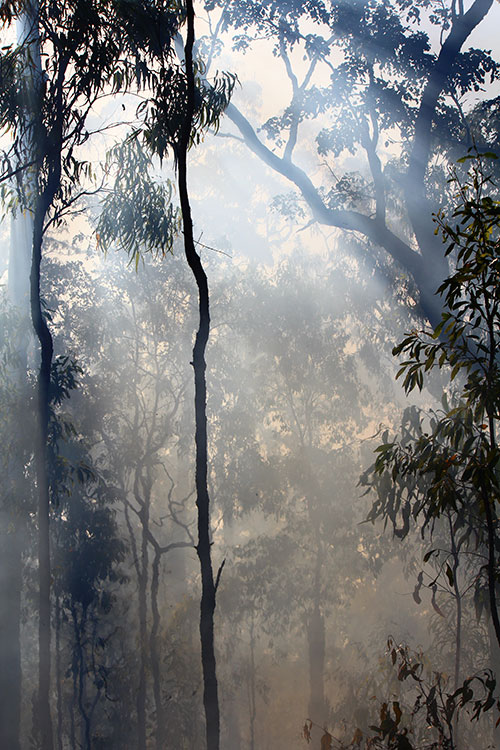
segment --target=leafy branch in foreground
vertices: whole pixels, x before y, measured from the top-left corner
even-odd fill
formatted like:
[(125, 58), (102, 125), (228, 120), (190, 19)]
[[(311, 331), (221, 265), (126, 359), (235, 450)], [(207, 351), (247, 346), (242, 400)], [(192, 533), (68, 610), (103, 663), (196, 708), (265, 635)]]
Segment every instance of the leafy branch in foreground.
[(379, 495), (368, 518), (372, 521), (382, 515), (390, 518), (394, 526), (398, 516), (403, 518), (403, 528), (396, 531), (401, 538), (408, 533), (411, 519), (423, 518), (423, 529), (443, 514), (452, 513), (454, 524), (465, 517), (476, 537), (476, 542), (487, 551), (486, 569), (489, 605), (497, 639), (500, 644), (500, 627), (495, 588), (498, 581), (496, 505), (500, 499), (499, 467), (500, 454), (497, 442), (498, 420), (500, 416), (500, 251), (499, 234), (500, 202), (495, 198), (497, 187), (485, 170), (485, 160), (495, 155), (470, 152), (462, 161), (473, 161), (466, 180), (462, 185), (454, 172), (449, 180), (457, 189), (457, 206), (452, 216), (453, 224), (448, 223), (442, 213), (437, 213), (436, 222), (447, 245), (446, 254), (455, 260), (455, 270), (440, 286), (437, 293), (445, 299), (441, 322), (435, 328), (412, 332), (393, 350), (393, 354), (406, 356), (398, 372), (407, 394), (417, 387), (422, 390), (428, 373), (433, 369), (449, 369), (449, 383), (457, 385), (452, 406), (443, 398), (443, 411), (433, 417), (419, 435), (384, 443), (378, 447), (374, 470), (380, 478), (387, 474), (392, 507)]
[(152, 179), (149, 174), (153, 168), (151, 156), (146, 152), (136, 137), (130, 137), (122, 143), (117, 145), (107, 154), (107, 169), (116, 169), (113, 188), (103, 198), (96, 232), (97, 244), (105, 249), (115, 244), (127, 252), (131, 262), (135, 262), (137, 268), (141, 252), (164, 255), (172, 250), (173, 244), (180, 231), (180, 217), (179, 212), (172, 202), (173, 186), (170, 180), (158, 181)]
[[(400, 686), (396, 692), (391, 691), (391, 698), (380, 703), (377, 722), (364, 729), (356, 727), (350, 741), (335, 737), (325, 727), (320, 746), (321, 750), (351, 750), (363, 748), (369, 750), (457, 750), (457, 726), (462, 714), (474, 723), (492, 709), (500, 710), (500, 700), (495, 696), (497, 683), (491, 670), (483, 670), (468, 677), (454, 690), (449, 690), (449, 678), (442, 672), (429, 670), (425, 655), (420, 651), (413, 651), (404, 643), (399, 643), (388, 637), (386, 654), (396, 674), (396, 683)], [(302, 731), (302, 736), (309, 745), (314, 722), (307, 718)], [(405, 695), (399, 695), (405, 685)]]

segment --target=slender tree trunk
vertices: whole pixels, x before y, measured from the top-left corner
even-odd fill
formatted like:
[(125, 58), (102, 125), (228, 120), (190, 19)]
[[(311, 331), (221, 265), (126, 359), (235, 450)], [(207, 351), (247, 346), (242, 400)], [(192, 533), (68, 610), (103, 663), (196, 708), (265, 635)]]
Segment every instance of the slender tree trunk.
[(209, 297), (207, 278), (194, 244), (193, 229), (187, 185), (187, 153), (190, 141), (194, 110), (195, 84), (193, 64), (194, 12), (192, 0), (186, 0), (187, 36), (185, 48), (185, 61), (187, 81), (187, 92), (186, 113), (177, 153), (179, 193), (183, 222), (185, 255), (196, 281), (199, 299), (199, 326), (193, 351), (193, 362), (195, 385), (195, 433), (196, 455), (196, 485), (198, 517), (198, 542), (196, 548), (200, 563), (202, 587), (200, 610), (200, 639), (204, 690), (203, 695), (206, 723), (207, 750), (220, 750), (220, 725), (218, 691), (214, 642), (214, 614), (216, 603), (216, 583), (214, 579), (211, 555), (210, 528), (210, 503), (207, 481), (207, 440), (205, 352), (210, 330)]
[[(19, 750), (20, 745), (21, 697), (21, 608), (23, 529), (23, 515), (22, 498), (25, 493), (23, 482), (24, 470), (22, 436), (18, 433), (22, 418), (20, 405), (26, 398), (26, 369), (28, 337), (26, 324), (29, 320), (29, 275), (33, 229), (32, 214), (25, 202), (21, 200), (19, 213), (12, 217), (8, 274), (8, 297), (18, 316), (15, 347), (17, 358), (12, 371), (13, 395), (13, 408), (18, 417), (13, 419), (12, 437), (17, 444), (8, 462), (0, 513), (0, 627), (0, 747), (12, 750)], [(36, 5), (27, 5), (17, 22), (17, 43), (24, 46), (24, 63), (20, 74), (24, 79), (28, 99), (33, 95), (40, 64), (37, 35), (33, 31), (34, 20), (37, 16)], [(20, 122), (19, 164), (31, 160), (33, 148), (31, 122)], [(25, 185), (19, 176), (18, 181), (19, 195), (29, 192), (32, 185)]]
[(0, 513), (0, 587), (1, 595), (0, 620), (0, 747), (12, 750), (20, 750), (19, 737), (21, 709), (21, 658), (20, 635), (20, 617), (22, 574), (22, 559), (21, 555), (22, 545), (19, 513), (16, 520), (10, 502), (7, 509), (2, 509)]
[(72, 603), (71, 609), (72, 613), (74, 638), (73, 649), (74, 670), (77, 676), (77, 703), (81, 720), (81, 747), (85, 750), (91, 750), (92, 745), (91, 730), (91, 717), (87, 708), (87, 676), (85, 646), (83, 642), (87, 620), (87, 611), (83, 606), (80, 619), (76, 604)]
[[(453, 22), (449, 33), (441, 48), (437, 59), (429, 74), (422, 96), (415, 122), (413, 143), (409, 156), (408, 171), (406, 183), (406, 202), (408, 213), (416, 239), (425, 261), (433, 263), (435, 254), (445, 271), (441, 278), (445, 279), (447, 266), (443, 257), (442, 243), (437, 242), (431, 217), (432, 209), (426, 196), (425, 185), (425, 177), (431, 153), (432, 133), (432, 126), (439, 98), (446, 89), (448, 77), (463, 46), (475, 28), (485, 18), (491, 7), (494, 0), (474, 0), (468, 11), (457, 17)], [(439, 286), (439, 276), (434, 285)]]
[(56, 680), (57, 710), (57, 727), (56, 738), (57, 750), (63, 750), (63, 705), (62, 682), (61, 659), (61, 646), (60, 642), (61, 630), (61, 614), (60, 597), (56, 594), (55, 605), (55, 664)]
[(160, 658), (160, 651), (158, 641), (158, 637), (160, 622), (160, 615), (158, 607), (159, 572), (161, 557), (161, 550), (156, 548), (152, 566), (151, 593), (152, 625), (150, 635), (150, 650), (151, 666), (153, 682), (153, 695), (155, 704), (156, 718), (156, 746), (157, 750), (164, 750), (166, 741), (166, 732), (163, 701), (162, 700)]
[(459, 586), (458, 577), (458, 571), (460, 559), (456, 543), (455, 532), (453, 526), (453, 522), (450, 514), (448, 512), (448, 522), (451, 544), (451, 550), (453, 562), (453, 596), (455, 600), (455, 653), (454, 676), (454, 690), (458, 689), (460, 680), (461, 662), (462, 634), (462, 597)]
[(37, 427), (35, 439), (35, 459), (38, 499), (38, 573), (39, 595), (39, 670), (37, 715), (36, 719), (41, 740), (42, 750), (53, 750), (53, 736), (50, 701), (50, 644), (51, 640), (50, 625), (50, 603), (51, 581), (49, 520), (50, 503), (47, 458), (50, 377), (53, 352), (52, 337), (42, 313), (40, 294), (40, 274), (42, 251), (43, 225), (48, 206), (43, 194), (37, 202), (34, 221), (31, 276), (31, 313), (33, 326), (39, 342), (41, 358), (38, 378), (37, 409)]
[(325, 626), (324, 619), (321, 609), (321, 576), (322, 554), (321, 542), (317, 533), (316, 545), (317, 544), (315, 572), (313, 594), (313, 609), (307, 624), (307, 632), (309, 663), (310, 696), (308, 714), (313, 721), (320, 725), (326, 724), (328, 718), (327, 714), (328, 710), (327, 702), (325, 698), (324, 680), (325, 658)]
[(255, 649), (255, 625), (253, 613), (252, 612), (250, 627), (250, 663), (249, 686), (249, 711), (250, 741), (250, 750), (255, 750), (255, 732), (256, 710), (256, 684)]
[(139, 648), (140, 652), (139, 681), (137, 693), (138, 750), (146, 750), (146, 697), (147, 687), (146, 682), (147, 674), (147, 592), (149, 559), (148, 558), (149, 501), (149, 497), (144, 497), (140, 513), (141, 527), (141, 550), (139, 584)]
[(71, 750), (76, 750), (76, 731), (75, 710), (78, 700), (77, 679), (78, 675), (76, 667), (76, 663), (73, 656), (72, 665), (72, 697), (68, 699), (68, 706), (70, 718), (70, 744)]
[[(52, 336), (42, 313), (40, 294), (40, 278), (44, 224), (47, 213), (60, 187), (62, 136), (62, 112), (58, 112), (58, 127), (47, 150), (47, 135), (40, 110), (41, 65), (38, 32), (38, 6), (36, 0), (26, 4), (24, 22), (29, 51), (27, 58), (28, 69), (26, 75), (31, 78), (28, 93), (29, 122), (21, 126), (24, 156), (34, 163), (29, 184), (30, 201), (34, 202), (33, 215), (33, 232), (31, 254), (30, 291), (30, 308), (32, 324), (40, 346), (40, 365), (37, 387), (37, 420), (34, 442), (34, 451), (38, 504), (37, 510), (38, 522), (39, 647), (39, 670), (37, 706), (34, 716), (35, 732), (40, 738), (42, 750), (53, 750), (53, 734), (50, 701), (50, 639), (50, 599), (51, 587), (49, 517), (50, 504), (47, 459), (50, 378), (53, 352)], [(46, 186), (41, 192), (38, 182), (44, 157), (47, 157), (48, 173)], [(61, 106), (62, 89), (60, 90), (58, 110)]]

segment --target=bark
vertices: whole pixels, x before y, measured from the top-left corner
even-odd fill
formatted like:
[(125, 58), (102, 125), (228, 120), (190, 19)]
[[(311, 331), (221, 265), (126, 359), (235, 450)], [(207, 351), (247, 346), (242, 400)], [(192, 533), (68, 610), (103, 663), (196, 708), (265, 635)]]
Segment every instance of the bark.
[(77, 688), (77, 673), (74, 668), (72, 671), (72, 699), (68, 698), (68, 708), (70, 719), (70, 744), (71, 750), (76, 750), (76, 732), (75, 711), (75, 707), (77, 704), (78, 697)]
[[(497, 564), (495, 552), (496, 545), (498, 520), (494, 503), (490, 496), (490, 489), (482, 482), (481, 491), (481, 496), (484, 506), (487, 529), (488, 555), (487, 569), (490, 612), (499, 647), (500, 645), (500, 623), (497, 600)], [(486, 322), (488, 330), (489, 343), (488, 350), (488, 367), (487, 376), (488, 388), (491, 388), (496, 376), (496, 363), (498, 354), (496, 332), (495, 326), (497, 314), (496, 306), (492, 304), (488, 290), (483, 286), (483, 297), (486, 313)], [(492, 451), (496, 451), (497, 445), (495, 420), (496, 416), (495, 410), (491, 403), (486, 408), (488, 420), (489, 439)]]
[(91, 713), (87, 709), (86, 659), (85, 656), (84, 637), (87, 619), (87, 611), (83, 606), (80, 618), (77, 605), (72, 603), (71, 608), (71, 612), (73, 623), (74, 642), (73, 643), (73, 668), (75, 672), (75, 678), (77, 685), (77, 703), (81, 720), (81, 747), (85, 750), (91, 750), (92, 745), (91, 734)]
[(56, 695), (57, 725), (56, 736), (57, 750), (63, 750), (63, 697), (62, 678), (61, 655), (61, 604), (59, 595), (56, 595), (55, 608), (55, 661), (56, 683)]
[(325, 697), (324, 677), (325, 663), (325, 628), (324, 617), (321, 611), (321, 587), (322, 549), (319, 533), (316, 533), (316, 561), (313, 592), (313, 609), (307, 624), (307, 631), (309, 662), (310, 697), (309, 701), (308, 715), (317, 725), (325, 725), (328, 720), (328, 706)]
[(486, 491), (483, 491), (482, 499), (484, 504), (487, 526), (488, 552), (487, 572), (488, 578), (488, 588), (490, 612), (492, 621), (498, 644), (500, 645), (500, 621), (498, 611), (496, 595), (496, 570), (495, 549), (496, 531), (495, 527), (497, 520), (494, 516), (494, 512), (492, 508), (490, 499)]
[(42, 313), (40, 297), (40, 272), (42, 252), (43, 223), (48, 206), (42, 195), (35, 212), (32, 257), (31, 280), (31, 309), (32, 321), (40, 346), (41, 357), (37, 388), (37, 427), (35, 439), (35, 459), (38, 500), (38, 575), (39, 597), (39, 667), (37, 720), (42, 750), (53, 750), (53, 735), (50, 702), (50, 644), (51, 640), (50, 625), (50, 603), (51, 581), (49, 518), (50, 500), (47, 461), (47, 452), (50, 378), (53, 349), (52, 337)]
[(162, 696), (160, 661), (160, 652), (158, 640), (160, 621), (160, 614), (158, 606), (159, 572), (161, 557), (161, 549), (155, 549), (155, 553), (152, 565), (151, 594), (152, 624), (150, 634), (150, 653), (153, 684), (153, 695), (155, 704), (156, 720), (156, 746), (157, 750), (164, 750), (166, 739), (166, 731), (164, 711)]
[(448, 77), (463, 45), (477, 25), (481, 22), (490, 10), (493, 0), (476, 0), (466, 13), (455, 18), (450, 33), (442, 46), (435, 64), (429, 75), (422, 97), (415, 124), (413, 143), (409, 161), (406, 191), (406, 199), (408, 212), (414, 233), (423, 256), (431, 260), (438, 253), (442, 252), (433, 233), (431, 214), (434, 207), (430, 206), (425, 195), (425, 176), (431, 153), (432, 125), (439, 97), (446, 89)]
[[(50, 613), (51, 578), (49, 525), (50, 501), (47, 451), (50, 395), (50, 381), (53, 351), (52, 336), (42, 312), (40, 293), (40, 280), (44, 226), (47, 214), (60, 188), (63, 121), (63, 83), (68, 61), (62, 61), (56, 87), (57, 91), (54, 102), (55, 124), (49, 138), (40, 111), (40, 97), (37, 92), (41, 82), (40, 71), (38, 38), (35, 30), (32, 44), (36, 56), (33, 83), (33, 105), (29, 130), (32, 141), (32, 150), (34, 165), (33, 190), (35, 196), (30, 281), (30, 308), (32, 324), (40, 347), (40, 365), (37, 384), (37, 421), (34, 443), (34, 454), (37, 489), (39, 618), (38, 640), (39, 654), (38, 699), (34, 719), (36, 723), (35, 732), (40, 738), (42, 750), (53, 750), (53, 733), (50, 702), (51, 642)], [(37, 7), (33, 5), (29, 7), (31, 30), (38, 28)], [(47, 170), (47, 178), (43, 189), (39, 183), (42, 167), (45, 162)]]
[(185, 48), (185, 64), (187, 80), (187, 93), (186, 112), (178, 147), (177, 158), (179, 194), (183, 222), (185, 255), (198, 287), (199, 311), (199, 326), (194, 344), (192, 365), (194, 369), (195, 389), (196, 501), (198, 516), (198, 542), (195, 548), (200, 562), (202, 589), (200, 609), (200, 632), (203, 681), (203, 698), (205, 713), (207, 750), (220, 750), (220, 728), (219, 705), (214, 644), (214, 617), (217, 583), (214, 579), (211, 555), (210, 528), (210, 502), (207, 480), (207, 429), (206, 406), (206, 371), (205, 352), (210, 330), (209, 297), (207, 277), (195, 247), (191, 214), (187, 185), (187, 153), (190, 141), (194, 110), (195, 86), (193, 63), (194, 23), (194, 12), (192, 0), (186, 0), (187, 34)]
[(141, 547), (139, 583), (139, 646), (140, 652), (139, 681), (137, 693), (138, 746), (138, 750), (146, 750), (146, 689), (147, 661), (147, 593), (149, 557), (148, 552), (149, 507), (150, 501), (148, 495), (143, 501), (139, 515), (141, 523)]
[(324, 683), (325, 649), (325, 626), (323, 616), (317, 602), (315, 602), (313, 611), (309, 619), (307, 631), (309, 658), (310, 697), (309, 701), (308, 716), (318, 724), (322, 725), (326, 723), (327, 719), (327, 707), (325, 698)]
[[(420, 293), (420, 306), (424, 315), (435, 326), (440, 320), (442, 306), (434, 294), (440, 279), (447, 275), (441, 268), (440, 258), (424, 260), (421, 254), (412, 249), (410, 245), (401, 239), (388, 228), (383, 219), (381, 210), (375, 217), (367, 216), (357, 211), (351, 210), (330, 209), (324, 203), (319, 192), (306, 173), (289, 159), (280, 158), (261, 142), (252, 126), (231, 102), (226, 109), (226, 115), (236, 125), (248, 147), (267, 165), (293, 183), (297, 188), (308, 205), (315, 221), (323, 225), (360, 233), (375, 244), (383, 248), (413, 279)], [(439, 266), (437, 270), (434, 259)]]
[[(19, 750), (20, 746), (21, 693), (22, 683), (21, 656), (21, 607), (23, 532), (23, 509), (20, 505), (20, 499), (29, 489), (21, 486), (24, 469), (23, 446), (18, 443), (8, 462), (0, 513), (0, 588), (2, 605), (0, 612), (0, 747)], [(29, 275), (33, 229), (32, 213), (25, 210), (12, 217), (8, 271), (8, 298), (16, 313), (17, 319), (15, 348), (17, 360), (13, 365), (11, 373), (13, 398), (12, 404), (18, 419), (22, 419), (20, 405), (27, 397), (25, 392), (26, 382), (28, 337), (26, 324), (29, 319)], [(33, 8), (28, 7), (17, 22), (17, 44), (26, 46), (26, 59), (31, 58), (36, 74), (27, 64), (23, 73), (29, 97), (34, 87), (39, 60), (36, 35), (32, 40)], [(20, 127), (23, 134), (19, 149), (19, 168), (15, 175), (20, 194), (24, 193), (21, 177), (24, 171), (24, 163), (32, 159), (32, 134), (31, 123), (21, 122)], [(16, 417), (13, 413), (13, 423), (10, 437), (15, 440), (20, 437)]]
[(13, 519), (12, 508), (0, 512), (0, 589), (1, 593), (0, 626), (0, 747), (15, 750), (20, 748), (19, 738), (21, 707), (21, 663), (20, 618), (22, 574), (22, 542), (19, 518)]
[(460, 561), (460, 550), (457, 546), (456, 536), (453, 524), (452, 515), (448, 511), (447, 516), (451, 547), (451, 555), (453, 562), (452, 568), (453, 576), (453, 590), (452, 595), (455, 601), (455, 648), (454, 671), (454, 690), (458, 689), (460, 680), (461, 662), (462, 638), (462, 594), (459, 587), (458, 572)]
[(251, 617), (250, 630), (250, 653), (249, 684), (248, 688), (249, 696), (249, 717), (250, 739), (250, 750), (255, 750), (255, 733), (256, 711), (256, 676), (255, 653), (255, 626), (254, 615), (252, 611)]

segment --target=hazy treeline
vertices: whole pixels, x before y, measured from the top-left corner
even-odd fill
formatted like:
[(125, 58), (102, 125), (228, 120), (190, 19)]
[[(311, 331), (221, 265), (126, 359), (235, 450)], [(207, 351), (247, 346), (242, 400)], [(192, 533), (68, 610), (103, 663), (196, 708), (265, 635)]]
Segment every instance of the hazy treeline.
[[(498, 206), (496, 188), (500, 67), (490, 51), (468, 46), (490, 18), (492, 1), (457, 2), (205, 2), (194, 6), (189, 2), (75, 0), (60, 7), (43, 1), (3, 3), (0, 18), (7, 35), (0, 62), (0, 122), (3, 132), (0, 184), (5, 211), (0, 312), (0, 422), (3, 478), (0, 505), (0, 746), (10, 749), (220, 750), (230, 750), (313, 748), (457, 749), (498, 747), (500, 625), (496, 603), (500, 546), (497, 538), (499, 379)], [(274, 70), (281, 83), (277, 111), (244, 81), (245, 57)], [(204, 376), (207, 384), (208, 461), (199, 460), (205, 422)], [(206, 649), (214, 644), (217, 661), (208, 680)], [(206, 365), (194, 342), (207, 338)], [(187, 157), (196, 187), (186, 190)]]

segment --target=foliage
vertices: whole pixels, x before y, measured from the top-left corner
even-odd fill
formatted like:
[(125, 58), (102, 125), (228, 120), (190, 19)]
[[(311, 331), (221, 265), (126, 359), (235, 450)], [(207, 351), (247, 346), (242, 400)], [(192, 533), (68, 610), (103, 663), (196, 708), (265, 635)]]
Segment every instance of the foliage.
[[(456, 175), (450, 179), (457, 189), (458, 204), (453, 216), (457, 223), (452, 225), (446, 223), (442, 214), (436, 216), (447, 246), (447, 254), (456, 258), (455, 271), (439, 286), (438, 293), (444, 298), (445, 306), (441, 321), (434, 330), (413, 331), (393, 351), (394, 355), (406, 354), (396, 377), (402, 377), (407, 394), (416, 387), (422, 389), (430, 370), (445, 368), (449, 373), (449, 382), (458, 387), (451, 405), (445, 395), (442, 409), (423, 421), (417, 411), (407, 411), (408, 417), (401, 439), (390, 442), (386, 441), (376, 449), (375, 473), (380, 479), (377, 497), (368, 520), (383, 516), (391, 521), (397, 534), (402, 538), (409, 532), (410, 520), (422, 519), (422, 531), (443, 513), (452, 512), (454, 530), (470, 545), (487, 544), (491, 550), (487, 568), (490, 582), (496, 574), (496, 564), (492, 557), (497, 540), (489, 522), (499, 498), (498, 464), (500, 459), (496, 436), (500, 399), (499, 347), (500, 343), (498, 225), (500, 214), (500, 205), (494, 196), (495, 185), (484, 170), (484, 160), (491, 155), (470, 153), (466, 159), (473, 159), (467, 182), (460, 184)], [(400, 517), (404, 526), (398, 530), (396, 525)]]
[[(387, 656), (395, 672), (402, 694), (393, 692), (390, 699), (381, 703), (377, 723), (371, 724), (369, 728), (356, 728), (350, 742), (334, 737), (325, 727), (320, 749), (336, 747), (340, 750), (346, 750), (362, 747), (366, 750), (438, 750), (456, 750), (458, 732), (465, 732), (466, 726), (459, 720), (464, 718), (469, 722), (478, 722), (481, 717), (493, 709), (493, 715), (500, 711), (500, 700), (496, 695), (496, 680), (490, 669), (470, 675), (455, 689), (450, 689), (450, 679), (446, 674), (431, 669), (423, 651), (413, 651), (404, 643), (397, 643), (391, 636), (387, 642)], [(314, 723), (308, 719), (303, 728), (303, 737), (309, 744)], [(474, 737), (477, 742), (480, 729), (476, 727)]]
[[(472, 115), (467, 108), (467, 94), (498, 80), (500, 68), (490, 51), (465, 47), (476, 26), (486, 22), (493, 0), (475, 0), (467, 9), (462, 2), (445, 6), (438, 0), (337, 2), (333, 0), (312, 0), (305, 2), (264, 3), (259, 0), (232, 1), (212, 0), (206, 3), (210, 32), (204, 41), (213, 58), (221, 47), (221, 40), (230, 39), (236, 51), (254, 50), (265, 39), (291, 92), (281, 108), (266, 103), (266, 120), (255, 123), (255, 111), (246, 114), (232, 103), (227, 114), (239, 132), (236, 136), (265, 164), (288, 181), (308, 213), (306, 227), (316, 223), (354, 233), (368, 243), (363, 250), (386, 270), (396, 268), (396, 290), (404, 277), (417, 304), (416, 312), (435, 325), (440, 319), (440, 303), (434, 296), (434, 280), (449, 273), (440, 242), (432, 234), (431, 212), (436, 200), (450, 202), (450, 194), (444, 186), (447, 167), (477, 138), (477, 143), (494, 143), (497, 123), (495, 100), (478, 107)], [(297, 158), (299, 150), (315, 151), (322, 170), (306, 171)], [(290, 218), (290, 199), (275, 202)], [(295, 220), (302, 224), (299, 211)]]
[(141, 72), (147, 69), (147, 61), (159, 46), (167, 59), (172, 55), (171, 43), (181, 20), (174, 5), (160, 1), (128, 0), (113, 3), (108, 0), (72, 0), (57, 7), (47, 0), (42, 0), (34, 6), (8, 3), (1, 21), (8, 26), (16, 17), (27, 29), (19, 44), (2, 48), (0, 63), (1, 79), (0, 124), (13, 132), (12, 146), (3, 152), (3, 180), (15, 173), (18, 177), (18, 200), (25, 207), (34, 209), (36, 198), (46, 194), (52, 222), (58, 223), (66, 212), (81, 197), (82, 183), (95, 178), (91, 162), (81, 157), (80, 149), (94, 133), (87, 120), (99, 98), (139, 87), (144, 83)]
[[(143, 135), (145, 145), (162, 160), (171, 152), (177, 162), (181, 134), (186, 115), (188, 88), (186, 73), (181, 66), (170, 66), (166, 69), (161, 65), (158, 74), (152, 77), (152, 97), (138, 107), (138, 114), (143, 120)], [(195, 83), (194, 108), (189, 146), (199, 144), (205, 131), (209, 128), (218, 129), (220, 117), (228, 103), (235, 84), (235, 76), (228, 73), (218, 74), (212, 82), (208, 82), (203, 76), (204, 68), (200, 60), (194, 65)]]
[(116, 245), (125, 251), (137, 268), (141, 252), (164, 254), (172, 251), (174, 240), (180, 231), (180, 220), (179, 213), (172, 203), (173, 186), (169, 179), (163, 182), (153, 181), (150, 176), (150, 171), (153, 167), (151, 158), (143, 148), (137, 138), (130, 138), (122, 144), (117, 145), (108, 153), (107, 168), (115, 170), (114, 184), (112, 190), (106, 193), (102, 201), (96, 231), (97, 244), (105, 250)]
[(456, 747), (457, 721), (464, 713), (470, 721), (476, 721), (485, 713), (494, 707), (500, 710), (500, 701), (495, 697), (496, 679), (489, 669), (467, 678), (457, 689), (449, 691), (449, 679), (445, 674), (434, 671), (429, 672), (424, 655), (420, 652), (414, 652), (405, 644), (397, 644), (391, 637), (388, 641), (388, 654), (393, 666), (397, 671), (397, 679), (401, 682), (409, 681), (413, 694), (411, 706), (406, 707), (398, 701), (383, 703), (381, 707), (379, 724), (369, 727), (375, 734), (367, 747), (385, 747), (394, 750), (413, 750), (413, 748), (446, 748), (450, 750)]

